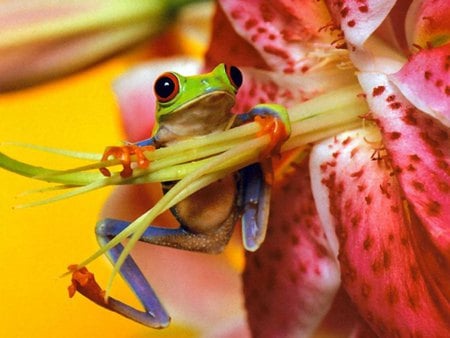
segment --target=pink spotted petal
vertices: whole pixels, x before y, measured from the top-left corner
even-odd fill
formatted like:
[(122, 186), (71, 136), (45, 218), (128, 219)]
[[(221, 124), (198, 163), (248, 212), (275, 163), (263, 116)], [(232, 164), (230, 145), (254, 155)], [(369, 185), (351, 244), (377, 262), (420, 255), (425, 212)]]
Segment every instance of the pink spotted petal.
[(373, 147), (367, 140), (373, 141), (377, 134), (371, 134), (362, 129), (341, 134), (316, 146), (313, 151), (311, 163), (311, 174), (316, 176), (313, 186), (314, 196), (328, 195), (329, 201), (328, 217), (333, 221), (340, 246), (339, 253), (343, 285), (364, 319), (375, 333), (380, 337), (438, 337), (447, 332), (450, 309), (445, 297), (437, 290), (434, 278), (436, 269), (427, 265), (424, 257), (430, 248), (429, 242), (424, 242), (420, 232), (423, 226), (412, 214), (403, 213), (404, 204), (402, 191), (397, 179), (388, 163), (374, 153)]
[(438, 1), (432, 0), (414, 0), (409, 10), (406, 21), (405, 29), (409, 46), (413, 50), (418, 46), (425, 48), (429, 46), (439, 46), (450, 42), (450, 2), (445, 0)]
[(401, 70), (390, 77), (405, 97), (419, 109), (441, 120), (445, 125), (450, 126), (450, 43), (440, 47), (429, 49), (424, 49), (413, 55), (409, 62), (405, 64)]
[(150, 137), (154, 123), (155, 113), (155, 97), (153, 91), (153, 83), (159, 75), (167, 71), (175, 71), (185, 75), (191, 75), (199, 72), (201, 67), (199, 62), (195, 60), (187, 58), (167, 58), (159, 61), (153, 61), (135, 68), (121, 76), (115, 83), (114, 88), (118, 101), (120, 107), (123, 124), (128, 141), (135, 142)]
[(220, 5), (236, 33), (251, 45), (261, 56), (270, 69), (285, 73), (304, 72), (320, 60), (308, 57), (307, 53), (318, 49), (332, 49), (331, 42), (336, 39), (336, 31), (324, 28), (332, 22), (324, 2), (316, 1), (289, 1), (285, 0), (275, 1), (266, 0), (258, 1), (249, 1), (221, 0)]
[[(428, 234), (439, 250), (444, 253), (450, 258), (450, 233), (449, 228), (450, 218), (450, 144), (449, 129), (439, 121), (425, 114), (413, 106), (409, 102), (388, 79), (384, 74), (364, 74), (359, 77), (364, 90), (367, 94), (368, 102), (373, 112), (375, 118), (382, 130), (384, 144), (390, 156), (401, 186), (406, 198), (411, 204)], [(446, 287), (446, 293), (450, 296), (450, 287)]]
[(269, 69), (269, 67), (252, 44), (236, 33), (234, 29), (223, 10), (221, 6), (216, 6), (216, 11), (213, 18), (212, 25), (212, 37), (210, 40), (210, 44), (205, 56), (205, 64), (207, 69), (212, 69), (218, 64), (223, 62), (239, 66), (250, 66), (262, 69)]
[(340, 1), (326, 0), (327, 3), (335, 21), (340, 24), (340, 27), (344, 33), (345, 38), (350, 45), (349, 47), (361, 47), (380, 25), (385, 19), (395, 4), (396, 0), (387, 0), (383, 1), (375, 0), (346, 0)]
[(245, 271), (243, 276), (245, 300), (248, 313), (248, 321), (254, 337), (306, 337), (314, 331), (330, 308), (339, 285), (339, 269), (336, 259), (336, 253), (332, 252), (319, 221), (311, 193), (306, 161), (282, 184), (275, 186), (272, 200), (270, 222), (266, 239), (259, 250), (254, 253), (247, 253)]
[[(237, 95), (237, 100), (234, 110), (237, 113), (246, 112), (258, 103), (277, 103), (288, 107), (311, 98), (325, 92), (355, 83), (355, 76), (350, 72), (336, 68), (326, 70), (322, 69), (313, 72), (302, 74), (284, 74), (282, 76), (277, 72), (244, 67), (242, 69), (244, 77), (244, 82)], [(325, 82), (324, 78), (329, 78)]]

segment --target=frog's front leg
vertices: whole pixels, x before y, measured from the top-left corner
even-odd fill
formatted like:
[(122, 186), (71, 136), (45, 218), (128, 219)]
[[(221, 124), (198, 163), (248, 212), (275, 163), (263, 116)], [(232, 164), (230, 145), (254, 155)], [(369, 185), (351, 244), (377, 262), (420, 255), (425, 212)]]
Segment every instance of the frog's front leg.
[(239, 171), (241, 182), (241, 194), (243, 211), (242, 218), (242, 229), (243, 243), (245, 248), (250, 251), (256, 251), (264, 240), (266, 232), (268, 220), (270, 204), (272, 177), (272, 163), (270, 157), (273, 153), (277, 153), (280, 149), (281, 145), (287, 140), (291, 131), (289, 117), (286, 109), (282, 106), (274, 104), (259, 104), (247, 113), (238, 115), (236, 119), (235, 124), (239, 125), (253, 121), (259, 122), (262, 126), (260, 134), (270, 134), (271, 140), (268, 146), (264, 149), (260, 155), (260, 162), (246, 167)]
[(254, 121), (261, 125), (261, 129), (258, 135), (269, 134), (271, 138), (269, 145), (262, 152), (260, 156), (261, 159), (265, 159), (273, 154), (278, 153), (282, 144), (289, 138), (291, 131), (290, 119), (287, 111), (285, 107), (277, 104), (258, 104), (246, 113), (237, 115), (234, 125), (239, 125)]
[[(134, 154), (137, 158), (136, 162), (139, 168), (147, 168), (149, 164), (149, 161), (145, 155), (145, 151), (151, 151), (155, 150), (156, 142), (154, 138), (150, 138), (136, 143), (131, 143), (120, 146), (111, 146), (106, 148), (104, 152), (101, 160), (105, 161), (112, 157), (119, 159), (123, 167), (123, 169), (120, 174), (124, 178), (128, 177), (132, 175), (133, 170), (131, 166), (132, 161), (132, 157)], [(111, 174), (107, 168), (103, 167), (99, 169), (101, 173), (105, 176), (109, 177)]]

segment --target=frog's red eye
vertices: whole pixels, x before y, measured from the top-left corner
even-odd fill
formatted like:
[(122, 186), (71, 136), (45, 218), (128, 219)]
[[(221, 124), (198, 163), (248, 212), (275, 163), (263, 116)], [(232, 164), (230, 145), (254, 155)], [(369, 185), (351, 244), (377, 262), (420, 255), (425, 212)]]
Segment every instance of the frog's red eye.
[(156, 97), (159, 102), (167, 102), (171, 100), (178, 94), (179, 90), (179, 81), (176, 75), (172, 73), (164, 73), (156, 80), (154, 86), (154, 90)]
[(233, 85), (238, 89), (242, 84), (243, 80), (243, 76), (241, 71), (237, 67), (233, 66), (228, 66), (226, 65), (225, 67), (227, 75)]

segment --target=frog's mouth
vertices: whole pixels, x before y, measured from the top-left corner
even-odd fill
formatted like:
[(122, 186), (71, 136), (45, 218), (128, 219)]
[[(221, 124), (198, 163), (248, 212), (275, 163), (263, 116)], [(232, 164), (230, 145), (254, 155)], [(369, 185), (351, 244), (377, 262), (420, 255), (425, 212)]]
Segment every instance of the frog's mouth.
[(230, 112), (235, 102), (235, 98), (233, 94), (225, 91), (215, 91), (210, 93), (207, 93), (188, 103), (179, 107), (178, 109), (170, 114), (161, 117), (159, 124), (159, 130), (156, 137), (161, 144), (165, 144), (185, 138), (195, 136), (205, 135), (211, 133), (225, 130), (235, 116)]

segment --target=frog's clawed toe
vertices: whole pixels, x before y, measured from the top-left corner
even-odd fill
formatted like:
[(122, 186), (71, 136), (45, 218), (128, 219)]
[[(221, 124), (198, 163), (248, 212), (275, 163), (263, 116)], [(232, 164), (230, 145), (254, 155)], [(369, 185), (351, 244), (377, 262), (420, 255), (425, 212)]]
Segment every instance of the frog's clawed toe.
[[(102, 161), (106, 161), (111, 156), (119, 160), (122, 164), (123, 168), (120, 174), (124, 179), (131, 176), (133, 172), (131, 165), (132, 161), (132, 157), (134, 154), (137, 158), (136, 162), (139, 168), (147, 168), (150, 162), (145, 155), (145, 151), (153, 151), (155, 148), (152, 146), (140, 146), (132, 144), (121, 146), (115, 146), (107, 147), (102, 157)], [(99, 169), (102, 174), (107, 177), (111, 176), (111, 172), (105, 166)]]
[(270, 115), (255, 115), (255, 121), (261, 125), (261, 129), (257, 136), (261, 136), (265, 134), (269, 134), (271, 138), (270, 142), (266, 148), (262, 152), (260, 156), (261, 158), (265, 158), (280, 152), (280, 149), (283, 143), (288, 139), (289, 135), (282, 120), (278, 116)]
[(106, 306), (107, 302), (105, 299), (105, 293), (98, 284), (95, 279), (94, 274), (88, 271), (86, 267), (79, 268), (75, 265), (70, 265), (68, 268), (71, 273), (72, 271), (72, 284), (68, 287), (69, 297), (73, 297), (77, 291), (82, 294), (89, 299), (102, 306)]

